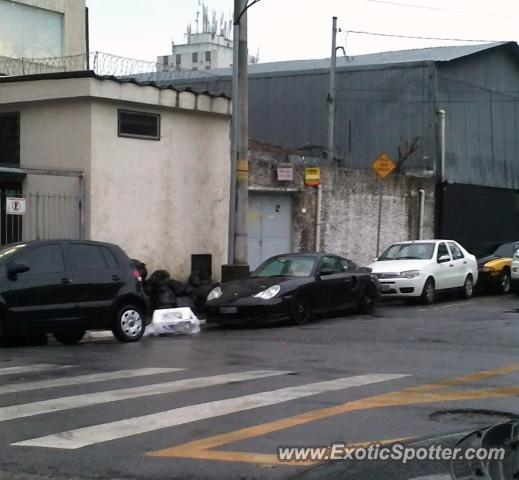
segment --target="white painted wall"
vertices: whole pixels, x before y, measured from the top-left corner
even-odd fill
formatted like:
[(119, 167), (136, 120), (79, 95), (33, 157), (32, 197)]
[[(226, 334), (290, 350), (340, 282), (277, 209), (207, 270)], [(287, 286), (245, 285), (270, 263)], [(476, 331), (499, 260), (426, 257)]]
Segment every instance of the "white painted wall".
[(117, 137), (117, 109), (125, 105), (95, 101), (92, 106), (92, 181), (90, 194), (91, 220), (91, 238), (98, 240), (118, 242), (133, 257), (145, 262), (150, 270), (166, 268), (177, 278), (185, 280), (190, 271), (191, 254), (209, 253), (213, 255), (213, 276), (219, 276), (220, 264), (226, 263), (229, 189), (229, 134), (230, 122), (228, 117), (192, 112), (180, 112), (169, 109), (131, 108), (161, 114), (161, 141)]
[[(191, 254), (213, 254), (213, 277), (219, 278), (221, 264), (226, 263), (230, 180), (230, 103), (228, 99), (135, 85), (91, 78), (66, 79), (0, 83), (0, 112), (19, 111), (21, 120), (21, 167), (75, 169), (84, 170), (86, 179), (86, 233), (88, 238), (119, 243), (131, 256), (147, 263), (149, 269), (166, 268), (178, 279), (185, 280), (190, 272)], [(118, 108), (161, 114), (161, 141), (118, 137)], [(58, 177), (28, 175), (23, 190), (53, 193), (72, 190), (77, 193), (77, 180)]]

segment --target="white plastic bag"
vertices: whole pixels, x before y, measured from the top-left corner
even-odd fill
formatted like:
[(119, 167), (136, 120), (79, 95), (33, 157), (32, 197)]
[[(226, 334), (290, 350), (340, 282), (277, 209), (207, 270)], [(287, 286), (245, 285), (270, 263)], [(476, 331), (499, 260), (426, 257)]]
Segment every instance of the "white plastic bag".
[(199, 320), (191, 309), (187, 307), (178, 308), (160, 309), (154, 311), (151, 324), (146, 329), (145, 334), (153, 336), (166, 335), (171, 335), (194, 334), (200, 332), (200, 322)]

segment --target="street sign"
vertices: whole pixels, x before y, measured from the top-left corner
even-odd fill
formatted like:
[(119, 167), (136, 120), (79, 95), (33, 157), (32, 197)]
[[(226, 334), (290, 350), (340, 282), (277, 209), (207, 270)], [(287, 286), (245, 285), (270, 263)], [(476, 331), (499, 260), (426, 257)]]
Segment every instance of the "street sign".
[(24, 215), (26, 212), (26, 198), (6, 197), (6, 214), (15, 215)]
[(305, 169), (305, 176), (304, 178), (306, 187), (307, 186), (317, 186), (321, 184), (320, 167), (308, 167), (306, 168)]
[(382, 154), (373, 162), (372, 167), (379, 177), (383, 179), (390, 175), (396, 167), (396, 164), (392, 160), (387, 154)]
[(280, 164), (277, 168), (277, 180), (280, 181), (293, 181), (293, 169), (292, 165), (286, 165)]

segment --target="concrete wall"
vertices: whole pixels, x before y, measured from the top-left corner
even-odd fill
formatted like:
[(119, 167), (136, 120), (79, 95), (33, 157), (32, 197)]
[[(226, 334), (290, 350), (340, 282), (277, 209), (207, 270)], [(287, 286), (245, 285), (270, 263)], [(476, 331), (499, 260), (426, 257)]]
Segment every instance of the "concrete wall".
[[(322, 250), (346, 256), (363, 265), (370, 263), (376, 255), (378, 209), (378, 199), (380, 183), (373, 172), (326, 166), (321, 168), (322, 182), (322, 223), (321, 244)], [(304, 166), (313, 166), (312, 160), (280, 149), (265, 152), (255, 149), (250, 153), (250, 188), (254, 190), (273, 190), (290, 192), (293, 196), (293, 251), (315, 251), (316, 201), (316, 188), (304, 186)], [(434, 210), (435, 206), (434, 189), (435, 182), (432, 178), (394, 174), (383, 182), (383, 203), (380, 246), (381, 252), (393, 242), (418, 238), (419, 222), (419, 189), (425, 190), (425, 208), (423, 238), (434, 238)], [(280, 182), (276, 180), (276, 171), (278, 162), (286, 162), (290, 159), (294, 167), (294, 180), (290, 182)]]
[(27, 5), (63, 14), (64, 15), (63, 26), (63, 55), (66, 56), (72, 55), (85, 54), (86, 50), (85, 17), (85, 0), (16, 0), (16, 2)]
[(130, 108), (128, 105), (95, 101), (92, 106), (92, 135), (91, 238), (98, 240), (117, 242), (133, 257), (145, 262), (150, 270), (166, 268), (177, 278), (184, 280), (190, 272), (191, 254), (213, 254), (213, 276), (219, 276), (220, 265), (226, 261), (227, 245), (229, 186), (229, 117), (131, 106), (131, 109), (161, 114), (161, 140), (157, 141), (117, 137), (117, 108)]
[[(64, 100), (55, 102), (37, 103), (24, 103), (4, 105), (0, 105), (0, 112), (20, 112), (20, 167), (25, 168), (67, 169), (84, 171), (88, 180), (90, 161), (90, 104), (85, 100), (71, 101)], [(35, 175), (28, 173), (23, 186), (25, 192), (37, 192), (47, 194), (78, 195), (78, 178), (63, 177), (59, 176)]]

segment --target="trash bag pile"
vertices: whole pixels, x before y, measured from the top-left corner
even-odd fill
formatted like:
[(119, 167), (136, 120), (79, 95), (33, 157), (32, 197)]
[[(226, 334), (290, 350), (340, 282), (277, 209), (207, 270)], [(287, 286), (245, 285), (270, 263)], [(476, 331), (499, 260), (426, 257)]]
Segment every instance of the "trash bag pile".
[(218, 285), (210, 276), (207, 271), (194, 271), (190, 276), (186, 285), (181, 282), (172, 278), (167, 270), (156, 270), (147, 279), (147, 273), (145, 265), (140, 262), (134, 262), (134, 266), (138, 269), (143, 279), (145, 293), (149, 296), (152, 310), (182, 307), (188, 307), (198, 314), (204, 313), (204, 307), (207, 296), (212, 289)]

